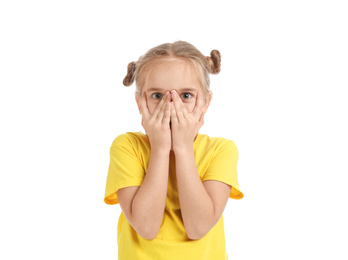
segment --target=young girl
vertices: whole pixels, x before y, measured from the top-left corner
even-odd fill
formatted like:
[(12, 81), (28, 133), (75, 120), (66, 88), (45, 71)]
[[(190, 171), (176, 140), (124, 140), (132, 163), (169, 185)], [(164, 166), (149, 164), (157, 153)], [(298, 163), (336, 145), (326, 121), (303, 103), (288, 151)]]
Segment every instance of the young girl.
[(213, 50), (210, 57), (206, 57), (192, 45), (186, 42), (179, 41), (171, 44), (163, 44), (151, 49), (136, 62), (131, 62), (128, 66), (128, 72), (123, 82), (125, 86), (130, 86), (135, 79), (136, 85), (135, 98), (142, 117), (142, 125), (147, 133), (137, 132), (128, 132), (117, 137), (113, 142), (110, 149), (110, 160), (104, 200), (107, 204), (120, 204), (122, 210), (118, 224), (118, 250), (119, 260), (172, 260), (213, 260), (228, 259), (225, 248), (224, 224), (222, 214), (227, 202), (228, 198), (241, 199), (243, 195), (239, 188), (237, 177), (237, 169), (238, 151), (233, 141), (223, 138), (211, 137), (198, 133), (213, 95), (209, 88), (209, 73), (219, 74), (221, 58), (218, 50)]

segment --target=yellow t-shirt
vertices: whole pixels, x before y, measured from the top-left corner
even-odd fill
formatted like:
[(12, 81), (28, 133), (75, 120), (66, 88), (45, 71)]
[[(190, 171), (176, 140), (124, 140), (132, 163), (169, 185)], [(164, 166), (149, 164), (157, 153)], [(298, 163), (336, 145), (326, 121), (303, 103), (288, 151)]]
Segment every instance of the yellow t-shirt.
[[(190, 240), (186, 233), (181, 214), (176, 177), (174, 159), (170, 157), (168, 189), (164, 215), (158, 235), (154, 240), (143, 239), (131, 226), (122, 211), (119, 218), (117, 239), (119, 260), (179, 260), (190, 260), (194, 259), (205, 260), (224, 260), (228, 259), (225, 247), (225, 241), (223, 216), (217, 223), (204, 237), (198, 240)], [(115, 138), (110, 149), (110, 162), (107, 179), (104, 202), (111, 205), (119, 203), (116, 192), (119, 189), (131, 186), (140, 186), (146, 173), (150, 155), (150, 144), (147, 136), (140, 132), (128, 132)], [(230, 198), (240, 199), (244, 196), (239, 187), (237, 177), (238, 150), (233, 141), (223, 138), (213, 138), (199, 133), (193, 144), (196, 164), (201, 180), (217, 180), (232, 186)]]

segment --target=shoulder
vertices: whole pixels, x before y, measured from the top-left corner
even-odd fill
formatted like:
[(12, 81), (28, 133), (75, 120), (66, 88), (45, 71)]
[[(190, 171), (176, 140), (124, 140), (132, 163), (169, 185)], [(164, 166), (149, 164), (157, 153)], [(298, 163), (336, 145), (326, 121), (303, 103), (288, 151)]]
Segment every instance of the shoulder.
[(116, 137), (113, 141), (110, 149), (112, 150), (119, 149), (131, 152), (138, 155), (143, 154), (149, 153), (150, 149), (150, 143), (148, 137), (144, 133), (140, 132), (127, 132), (125, 133), (120, 135)]
[(212, 137), (208, 135), (204, 134), (199, 134), (199, 145), (204, 147), (207, 149), (212, 150), (215, 152), (221, 152), (225, 150), (233, 151), (238, 152), (237, 147), (234, 141), (223, 137)]
[(125, 133), (120, 135), (116, 137), (113, 141), (111, 146), (115, 146), (119, 145), (122, 146), (131, 146), (139, 143), (146, 142), (147, 136), (141, 132), (127, 132)]

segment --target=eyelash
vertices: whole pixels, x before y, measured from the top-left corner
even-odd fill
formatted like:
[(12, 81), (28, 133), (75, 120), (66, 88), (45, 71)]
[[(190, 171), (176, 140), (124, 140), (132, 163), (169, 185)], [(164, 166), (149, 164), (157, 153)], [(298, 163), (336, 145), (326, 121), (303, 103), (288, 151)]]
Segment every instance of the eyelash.
[(183, 98), (186, 99), (192, 98), (193, 95), (190, 93), (184, 93), (181, 95), (182, 99), (184, 95), (190, 95), (190, 97), (188, 98)]
[[(162, 94), (158, 92), (154, 93), (153, 92), (152, 97), (155, 99), (161, 99), (163, 98), (163, 94)], [(186, 92), (187, 93), (183, 93), (181, 96), (181, 98), (185, 99), (189, 99), (193, 97), (194, 96), (190, 93)], [(182, 97), (185, 95), (189, 95), (191, 97), (186, 98)], [(155, 96), (160, 95), (160, 98), (159, 98)]]
[[(154, 99), (162, 99), (163, 97), (164, 96), (160, 93), (156, 92), (157, 93), (153, 93), (152, 96)], [(161, 96), (160, 98), (154, 97), (158, 95), (162, 95)]]

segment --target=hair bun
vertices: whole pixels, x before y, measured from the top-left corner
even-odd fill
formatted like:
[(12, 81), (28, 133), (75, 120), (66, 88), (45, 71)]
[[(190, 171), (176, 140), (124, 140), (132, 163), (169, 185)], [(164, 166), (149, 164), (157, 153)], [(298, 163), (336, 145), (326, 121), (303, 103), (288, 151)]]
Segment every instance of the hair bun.
[(213, 74), (218, 74), (220, 72), (221, 68), (221, 55), (219, 51), (217, 50), (212, 50), (210, 54), (210, 58), (209, 56), (206, 57), (210, 68), (210, 72)]
[(131, 86), (134, 81), (134, 74), (136, 67), (136, 62), (130, 62), (127, 67), (127, 74), (123, 81), (123, 84), (128, 87), (129, 86)]

